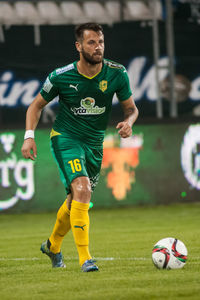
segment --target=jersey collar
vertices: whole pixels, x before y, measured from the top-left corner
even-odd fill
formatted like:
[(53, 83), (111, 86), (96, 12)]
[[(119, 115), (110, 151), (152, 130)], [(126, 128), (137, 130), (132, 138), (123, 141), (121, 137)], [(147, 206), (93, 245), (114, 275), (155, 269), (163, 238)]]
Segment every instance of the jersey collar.
[(74, 64), (75, 70), (81, 75), (86, 78), (91, 80), (92, 79), (98, 76), (102, 71), (104, 67), (104, 62), (103, 60), (102, 64), (103, 62), (102, 67), (101, 71), (94, 75), (95, 76), (89, 77), (79, 72), (77, 68), (77, 62), (79, 61), (75, 61)]

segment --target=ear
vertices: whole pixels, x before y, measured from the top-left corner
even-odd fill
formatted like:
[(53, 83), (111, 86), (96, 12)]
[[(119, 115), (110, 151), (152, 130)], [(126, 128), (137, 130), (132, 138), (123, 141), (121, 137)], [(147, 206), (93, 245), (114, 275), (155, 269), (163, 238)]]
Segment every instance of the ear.
[(79, 53), (82, 51), (82, 46), (80, 42), (76, 41), (75, 44), (76, 48)]

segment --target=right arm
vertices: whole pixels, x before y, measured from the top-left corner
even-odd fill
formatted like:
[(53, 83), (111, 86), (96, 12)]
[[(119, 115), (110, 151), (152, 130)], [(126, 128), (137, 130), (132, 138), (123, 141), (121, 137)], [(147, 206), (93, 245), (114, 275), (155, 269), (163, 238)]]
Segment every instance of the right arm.
[[(29, 130), (35, 130), (39, 121), (41, 114), (41, 113), (43, 109), (48, 103), (42, 96), (40, 93), (39, 93), (29, 107), (26, 114), (26, 131)], [(29, 158), (34, 161), (37, 155), (37, 150), (34, 138), (30, 138), (32, 137), (25, 139), (23, 145), (21, 149), (23, 157), (27, 159)]]

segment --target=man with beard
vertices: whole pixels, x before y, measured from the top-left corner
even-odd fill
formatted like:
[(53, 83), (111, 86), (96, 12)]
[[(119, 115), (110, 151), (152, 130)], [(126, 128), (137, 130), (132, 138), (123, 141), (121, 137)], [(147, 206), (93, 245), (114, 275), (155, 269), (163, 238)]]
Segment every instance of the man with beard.
[(79, 256), (79, 262), (83, 272), (99, 271), (89, 251), (89, 217), (88, 213), (91, 194), (98, 181), (103, 154), (103, 145), (104, 133), (107, 126), (111, 110), (113, 97), (116, 92), (124, 113), (124, 120), (116, 125), (120, 137), (125, 138), (132, 136), (132, 125), (136, 121), (138, 114), (132, 95), (126, 70), (123, 66), (103, 58), (104, 52), (104, 38), (102, 26), (95, 23), (87, 23), (76, 26), (75, 31), (76, 41), (75, 45), (80, 57), (79, 61), (74, 62), (64, 67), (55, 70), (48, 76), (40, 92), (27, 110), (25, 139), (22, 149), (23, 156), (34, 160), (36, 156), (36, 145), (34, 139), (34, 131), (38, 123), (42, 110), (48, 102), (58, 96), (60, 108), (51, 132), (51, 148), (55, 159), (58, 165), (62, 181), (64, 183), (67, 194), (67, 198), (58, 211), (56, 222), (51, 235), (41, 246), (41, 251), (50, 257), (53, 267), (65, 267), (61, 251), (61, 245), (64, 237), (71, 228)]

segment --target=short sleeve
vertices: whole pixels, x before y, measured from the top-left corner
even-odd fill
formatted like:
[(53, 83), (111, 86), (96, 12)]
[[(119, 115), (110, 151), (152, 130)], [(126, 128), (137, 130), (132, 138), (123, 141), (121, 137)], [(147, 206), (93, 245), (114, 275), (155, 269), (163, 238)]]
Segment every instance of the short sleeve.
[(54, 76), (54, 72), (52, 73), (50, 73), (43, 85), (42, 89), (41, 89), (40, 93), (44, 99), (48, 102), (49, 102), (55, 98), (58, 94), (58, 87), (56, 85), (56, 76)]
[(120, 72), (119, 86), (116, 92), (117, 96), (119, 100), (120, 101), (124, 101), (128, 99), (132, 94), (132, 92), (130, 88), (129, 78), (128, 77), (127, 72), (125, 68), (123, 68)]

